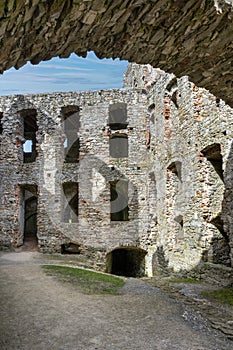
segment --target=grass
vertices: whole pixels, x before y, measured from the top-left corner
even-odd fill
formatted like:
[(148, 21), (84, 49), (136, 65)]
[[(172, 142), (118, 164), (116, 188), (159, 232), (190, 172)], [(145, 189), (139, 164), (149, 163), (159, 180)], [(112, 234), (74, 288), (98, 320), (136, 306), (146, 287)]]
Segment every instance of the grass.
[(50, 265), (44, 265), (43, 268), (48, 274), (56, 277), (64, 282), (67, 282), (72, 284), (79, 288), (83, 293), (88, 294), (104, 294), (119, 295), (119, 289), (125, 284), (124, 280), (118, 277), (101, 273), (96, 272), (83, 269), (64, 266)]
[(169, 283), (194, 283), (198, 284), (196, 283), (201, 283), (201, 280), (200, 279), (188, 278), (171, 278), (173, 279), (169, 280)]
[(224, 288), (222, 289), (214, 290), (202, 291), (202, 293), (201, 294), (208, 299), (212, 301), (215, 301), (220, 303), (227, 304), (233, 306), (233, 289), (231, 288)]

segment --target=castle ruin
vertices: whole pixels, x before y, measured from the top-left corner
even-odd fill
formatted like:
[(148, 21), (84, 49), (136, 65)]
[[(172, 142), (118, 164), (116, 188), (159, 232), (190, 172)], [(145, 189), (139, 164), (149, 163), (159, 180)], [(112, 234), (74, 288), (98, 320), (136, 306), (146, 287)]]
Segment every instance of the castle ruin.
[(233, 168), (232, 149), (233, 127), (233, 111), (230, 107), (203, 88), (199, 88), (186, 77), (179, 78), (147, 65), (129, 64), (124, 80), (124, 88), (117, 90), (6, 96), (0, 96), (1, 184), (1, 197), (0, 210), (1, 214), (0, 249), (15, 249), (26, 244), (27, 240), (33, 239), (42, 253), (73, 253), (90, 258), (95, 268), (112, 273), (130, 276), (154, 275), (158, 271), (190, 272), (201, 265), (222, 266), (226, 274), (232, 274), (233, 252), (232, 198)]

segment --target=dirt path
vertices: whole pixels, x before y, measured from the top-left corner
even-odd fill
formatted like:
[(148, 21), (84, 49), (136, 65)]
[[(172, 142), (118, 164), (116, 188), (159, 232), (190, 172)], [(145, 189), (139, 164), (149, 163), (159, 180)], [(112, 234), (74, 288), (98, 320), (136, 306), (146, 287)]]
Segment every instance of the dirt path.
[(84, 295), (68, 284), (64, 284), (53, 277), (46, 275), (40, 267), (41, 257), (36, 253), (23, 252), (25, 253), (0, 253), (0, 350), (22, 350), (83, 350), (105, 349), (124, 350), (150, 349), (167, 350), (229, 350), (233, 348), (233, 343), (209, 327), (207, 323), (197, 314), (190, 312), (187, 307), (170, 299), (158, 289), (148, 285), (137, 279), (128, 279), (122, 295), (116, 296)]

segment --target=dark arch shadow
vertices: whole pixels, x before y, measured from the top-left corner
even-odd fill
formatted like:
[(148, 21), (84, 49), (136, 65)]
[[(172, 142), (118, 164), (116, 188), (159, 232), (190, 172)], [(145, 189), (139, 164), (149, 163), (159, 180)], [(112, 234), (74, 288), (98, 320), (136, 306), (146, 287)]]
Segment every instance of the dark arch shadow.
[(146, 251), (140, 248), (130, 246), (132, 247), (120, 247), (115, 249), (108, 253), (107, 258), (107, 272), (117, 275), (129, 277), (140, 277), (144, 276), (145, 272), (145, 257), (147, 253)]

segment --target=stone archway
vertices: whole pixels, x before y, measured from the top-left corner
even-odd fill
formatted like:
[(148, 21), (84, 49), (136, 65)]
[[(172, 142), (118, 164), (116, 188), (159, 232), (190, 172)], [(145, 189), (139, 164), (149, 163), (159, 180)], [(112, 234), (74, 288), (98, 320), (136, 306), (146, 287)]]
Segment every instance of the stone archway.
[(0, 73), (12, 67), (19, 68), (30, 60), (34, 65), (57, 56), (64, 58), (68, 57), (72, 53), (85, 57), (88, 51), (94, 51), (99, 58), (118, 58), (141, 64), (148, 64), (172, 72), (178, 76), (189, 75), (191, 80), (200, 86), (205, 87), (217, 96), (224, 99), (228, 104), (233, 104), (232, 92), (232, 58), (233, 54), (232, 37), (232, 0), (220, 0), (162, 1), (157, 2), (144, 0), (138, 1), (131, 0), (103, 1), (98, 0), (88, 1), (59, 1), (55, 0), (45, 1), (14, 1), (4, 0), (0, 7), (0, 38), (1, 42), (0, 59)]
[(147, 253), (146, 251), (140, 248), (136, 247), (122, 247), (112, 250), (107, 256), (107, 272), (117, 275), (129, 277), (142, 277), (145, 273), (145, 257)]

